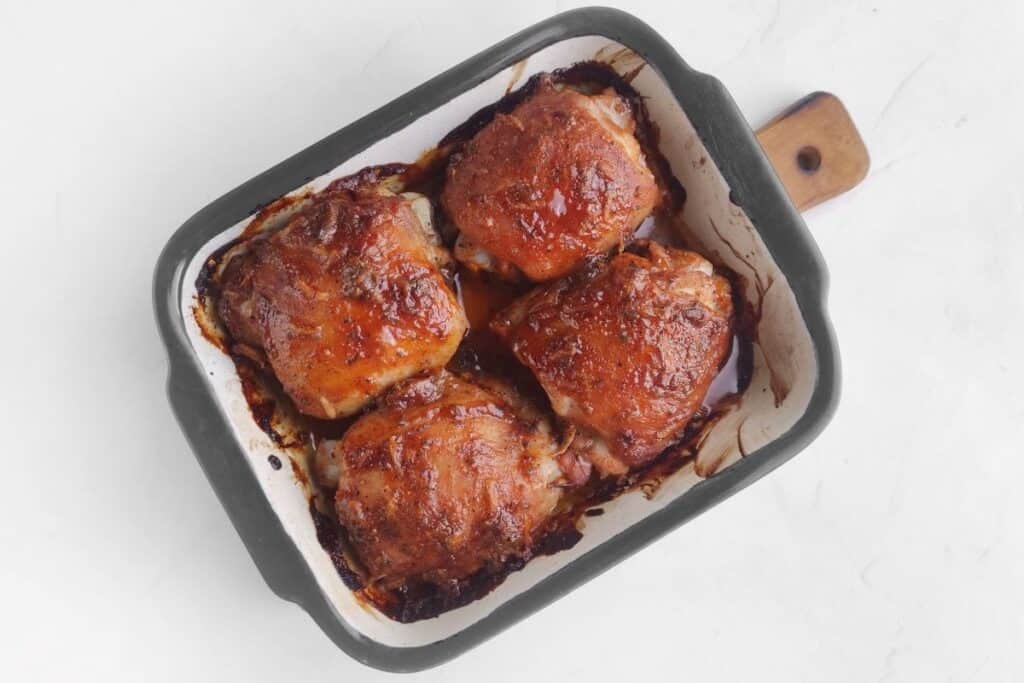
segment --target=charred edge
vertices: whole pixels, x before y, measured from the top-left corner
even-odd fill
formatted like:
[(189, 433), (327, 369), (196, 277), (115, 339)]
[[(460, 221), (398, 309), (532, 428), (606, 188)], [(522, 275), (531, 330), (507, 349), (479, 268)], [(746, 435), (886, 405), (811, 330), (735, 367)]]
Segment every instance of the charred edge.
[(655, 176), (657, 184), (662, 190), (664, 207), (673, 214), (678, 214), (685, 204), (687, 197), (685, 188), (672, 172), (670, 164), (667, 159), (660, 151), (660, 130), (654, 122), (650, 120), (646, 107), (638, 95), (634, 107), (638, 122), (636, 136), (644, 153), (648, 166)]
[(261, 380), (261, 375), (249, 358), (232, 353), (231, 357), (233, 361), (242, 386), (242, 391), (255, 423), (278, 447), (289, 448), (295, 445), (275, 428), (275, 419), (277, 412), (277, 399), (266, 390)]
[(294, 195), (285, 195), (263, 206), (259, 206), (254, 209), (255, 214), (244, 229), (240, 238), (236, 242), (253, 237), (263, 231), (263, 226), (282, 212), (308, 199), (312, 196), (311, 190)]
[(219, 294), (220, 289), (217, 277), (221, 263), (226, 253), (246, 239), (242, 236), (226, 243), (211, 253), (202, 266), (195, 282), (198, 296), (203, 303), (214, 300)]
[(555, 527), (541, 538), (539, 542), (535, 544), (532, 550), (532, 557), (552, 555), (573, 548), (582, 538), (582, 534), (577, 527), (577, 517), (562, 519)]
[(195, 283), (197, 293), (195, 303), (193, 307), (193, 316), (204, 338), (223, 352), (229, 354), (229, 336), (223, 330), (216, 317), (215, 304), (220, 294), (220, 287), (217, 275), (224, 257), (233, 248), (245, 240), (245, 237), (239, 237), (223, 245), (214, 251), (206, 260), (200, 270)]
[(415, 173), (415, 165), (400, 163), (391, 163), (381, 165), (366, 167), (353, 174), (334, 180), (325, 188), (324, 193), (344, 192), (355, 193), (366, 186), (378, 184), (387, 178), (397, 176), (404, 181)]
[(206, 307), (206, 303), (203, 298), (197, 296), (192, 309), (193, 318), (197, 325), (203, 338), (223, 352), (227, 353), (227, 348), (223, 338), (214, 327)]
[(316, 506), (315, 502), (312, 498), (309, 503), (309, 509), (313, 520), (318, 542), (327, 553), (344, 584), (351, 590), (358, 591), (364, 589), (364, 583), (360, 575), (350, 564), (345, 549), (351, 545), (347, 533), (344, 528), (331, 518), (321, 512)]
[(482, 108), (473, 114), (464, 122), (453, 129), (441, 139), (437, 146), (439, 149), (448, 148), (455, 151), (490, 123), (498, 113), (507, 114), (536, 91), (540, 81), (540, 73), (531, 77), (523, 86), (508, 93), (497, 101)]
[(435, 617), (448, 611), (464, 606), (485, 596), (503, 583), (509, 575), (522, 569), (534, 557), (553, 554), (569, 549), (581, 540), (582, 534), (576, 527), (574, 517), (567, 516), (556, 519), (549, 530), (541, 536), (526, 553), (509, 557), (497, 566), (484, 568), (470, 576), (442, 587), (432, 583), (409, 583), (390, 592), (383, 592), (373, 589), (365, 590), (362, 595), (386, 616), (402, 623), (408, 623)]

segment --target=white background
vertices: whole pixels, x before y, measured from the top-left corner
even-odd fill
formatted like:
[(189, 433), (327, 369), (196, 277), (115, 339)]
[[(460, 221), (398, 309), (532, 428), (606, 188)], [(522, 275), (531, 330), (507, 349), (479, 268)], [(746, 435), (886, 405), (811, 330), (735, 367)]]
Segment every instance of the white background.
[[(844, 361), (844, 388), (839, 413), (825, 434), (784, 468), (545, 610), (457, 660), (420, 676), (424, 680), (541, 680), (846, 681), (1011, 681), (1024, 677), (1024, 365), (1024, 133), (1024, 10), (1017, 1), (919, 2), (788, 0), (706, 0), (623, 4), (661, 32), (693, 66), (720, 76), (755, 126), (807, 92), (827, 88), (845, 100), (873, 153), (873, 171), (859, 189), (806, 215), (832, 272), (830, 305)], [(293, 2), (30, 3), (1, 0), (0, 13), (0, 194), (3, 206), (0, 286), (7, 296), (0, 336), (2, 463), (0, 474), (0, 679), (7, 681), (358, 681), (394, 678), (362, 667), (337, 650), (300, 609), (275, 597), (263, 583), (177, 428), (164, 395), (166, 363), (150, 309), (151, 273), (160, 249), (173, 230), (203, 205), (262, 170), (481, 49), (573, 3), (517, 1), (493, 4)]]

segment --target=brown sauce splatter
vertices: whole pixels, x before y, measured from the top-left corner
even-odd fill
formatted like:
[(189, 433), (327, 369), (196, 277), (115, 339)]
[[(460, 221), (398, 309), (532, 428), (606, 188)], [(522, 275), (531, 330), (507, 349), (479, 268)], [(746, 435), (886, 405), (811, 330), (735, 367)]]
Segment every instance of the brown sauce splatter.
[(308, 489), (310, 483), (305, 471), (297, 459), (293, 458), (289, 458), (290, 463), (294, 478), (304, 489)]
[[(681, 438), (652, 462), (615, 481), (592, 478), (587, 484), (567, 492), (540, 539), (526, 554), (512, 557), (447, 586), (411, 582), (397, 590), (385, 591), (367, 583), (346, 531), (334, 516), (333, 493), (306, 476), (315, 446), (322, 440), (340, 438), (359, 415), (340, 420), (316, 420), (298, 413), (274, 376), (264, 370), (249, 354), (239, 353), (216, 316), (217, 278), (225, 254), (240, 242), (276, 227), (277, 219), (294, 211), (309, 193), (286, 196), (262, 208), (239, 239), (220, 247), (205, 263), (197, 280), (198, 300), (193, 310), (203, 336), (232, 356), (254, 420), (278, 447), (289, 451), (293, 474), (308, 496), (317, 537), (347, 587), (388, 617), (404, 623), (429, 618), (483, 597), (533, 558), (571, 548), (581, 539), (580, 519), (604, 514), (603, 504), (626, 492), (637, 490), (650, 498), (673, 473), (694, 462), (701, 445), (715, 422), (734, 408), (752, 377), (752, 342), (760, 312), (745, 303), (740, 293), (743, 281), (736, 273), (719, 268), (733, 283), (737, 315), (732, 352), (716, 378), (704, 404), (686, 428)], [(534, 376), (498, 340), (486, 325), (496, 312), (527, 290), (529, 285), (511, 285), (486, 275), (472, 272), (459, 265), (452, 280), (472, 327), (448, 367), (459, 372), (496, 374), (508, 380), (529, 397), (548, 406), (547, 397)], [(329, 184), (330, 191), (354, 191), (369, 183), (427, 195), (435, 207), (436, 227), (449, 248), (456, 235), (437, 202), (449, 157), (499, 113), (508, 113), (536, 89), (540, 76), (534, 76), (518, 89), (472, 115), (412, 164), (396, 163), (371, 166)], [(679, 215), (687, 196), (658, 147), (659, 132), (650, 120), (640, 95), (629, 85), (630, 78), (620, 77), (605, 64), (587, 62), (554, 72), (555, 79), (589, 93), (612, 88), (631, 105), (637, 121), (637, 138), (662, 191), (663, 203), (638, 231), (637, 237), (651, 237), (676, 246), (687, 247)], [(267, 459), (276, 470), (282, 462), (273, 454)]]

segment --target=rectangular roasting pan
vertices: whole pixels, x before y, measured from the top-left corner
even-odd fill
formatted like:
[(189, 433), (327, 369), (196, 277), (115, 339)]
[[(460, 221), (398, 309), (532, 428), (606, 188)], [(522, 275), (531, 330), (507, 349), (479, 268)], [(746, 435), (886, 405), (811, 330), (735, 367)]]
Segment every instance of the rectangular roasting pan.
[[(795, 206), (807, 207), (852, 186), (866, 172), (866, 155), (849, 163), (850, 149), (861, 150), (855, 130), (824, 128), (813, 118), (846, 116), (837, 100), (823, 93), (808, 97), (759, 133), (764, 150), (720, 81), (691, 69), (655, 31), (627, 13), (590, 7), (561, 14), (518, 33), (422, 85), (238, 187), (199, 211), (173, 234), (159, 258), (154, 277), (154, 302), (158, 325), (169, 355), (168, 395), (185, 436), (262, 575), (276, 594), (303, 607), (342, 650), (367, 665), (390, 671), (418, 671), (453, 658), (559, 598), (656, 539), (762, 477), (804, 448), (822, 431), (837, 406), (840, 361), (826, 309), (827, 277), (825, 265)], [(535, 559), (484, 598), (435, 618), (409, 624), (393, 622), (353, 598), (317, 541), (304, 490), (287, 469), (273, 470), (267, 456), (282, 452), (253, 424), (232, 362), (202, 336), (191, 313), (199, 268), (215, 249), (237, 235), (258, 208), (294, 191), (322, 188), (331, 180), (368, 165), (413, 160), (455, 126), (535, 73), (594, 59), (608, 62), (622, 74), (643, 66), (633, 81), (660, 132), (660, 148), (688, 193), (682, 216), (699, 251), (736, 271), (745, 281), (743, 296), (760, 312), (752, 380), (737, 409), (715, 425), (694, 462), (667, 479), (651, 499), (632, 492), (603, 505), (603, 516), (583, 518), (583, 538), (573, 549)], [(794, 136), (814, 140), (826, 151), (808, 168), (804, 145), (792, 149)]]

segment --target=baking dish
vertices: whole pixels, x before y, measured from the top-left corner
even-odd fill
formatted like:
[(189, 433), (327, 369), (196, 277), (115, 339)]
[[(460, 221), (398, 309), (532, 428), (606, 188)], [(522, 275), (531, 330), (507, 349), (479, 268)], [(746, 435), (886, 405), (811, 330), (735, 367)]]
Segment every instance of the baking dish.
[[(459, 65), (240, 186), (198, 212), (173, 235), (159, 258), (154, 279), (154, 300), (158, 324), (169, 354), (168, 392), (172, 407), (192, 448), (267, 583), (279, 595), (302, 606), (338, 646), (367, 665), (394, 671), (417, 671), (454, 657), (559, 597), (640, 548), (766, 474), (799, 451), (822, 430), (837, 405), (839, 374), (838, 356), (825, 308), (827, 277), (819, 252), (756, 139), (723, 86), (711, 77), (691, 70), (658, 34), (638, 20), (617, 10), (594, 8), (569, 12), (535, 25)], [(689, 229), (687, 239), (702, 252), (737, 272), (745, 281), (743, 296), (758, 318), (752, 380), (737, 408), (720, 421), (701, 444), (696, 460), (666, 480), (651, 498), (636, 490), (603, 505), (604, 515), (585, 519), (582, 540), (570, 550), (535, 559), (482, 599), (433, 619), (407, 624), (391, 621), (355, 599), (318, 543), (302, 483), (267, 462), (282, 451), (255, 425), (230, 359), (204, 338), (192, 315), (199, 269), (215, 250), (239, 234), (257, 209), (284, 195), (321, 189), (334, 179), (373, 164), (413, 160), (449, 130), (533, 74), (588, 60), (604, 61), (621, 73), (630, 73), (660, 133), (660, 149), (688, 194), (682, 216)]]

